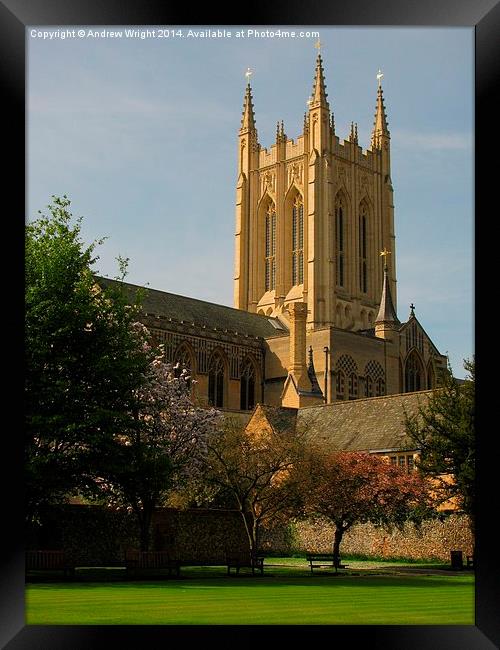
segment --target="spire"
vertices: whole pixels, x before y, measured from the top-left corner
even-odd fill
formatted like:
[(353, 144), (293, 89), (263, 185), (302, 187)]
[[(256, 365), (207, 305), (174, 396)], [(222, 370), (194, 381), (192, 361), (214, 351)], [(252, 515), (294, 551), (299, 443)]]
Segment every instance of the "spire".
[(315, 78), (313, 87), (313, 91), (311, 99), (310, 108), (322, 107), (329, 110), (329, 105), (327, 99), (326, 87), (325, 85), (321, 54), (318, 53), (316, 63)]
[(378, 82), (377, 101), (374, 124), (371, 141), (372, 148), (381, 148), (380, 138), (384, 135), (390, 138), (385, 110), (382, 86), (381, 81), (383, 75), (379, 69), (377, 76)]
[(253, 105), (253, 100), (252, 96), (250, 83), (248, 81), (245, 94), (244, 101), (240, 131), (253, 130), (255, 129), (255, 121)]
[(379, 254), (384, 257), (384, 277), (382, 293), (379, 311), (374, 323), (392, 323), (395, 325), (399, 325), (400, 323), (395, 310), (392, 300), (389, 283), (388, 273), (387, 256), (390, 252), (385, 249)]
[(308, 353), (308, 361), (307, 372), (309, 379), (311, 383), (311, 392), (314, 393), (322, 394), (322, 392), (318, 382), (314, 366), (313, 359), (313, 349), (310, 345)]

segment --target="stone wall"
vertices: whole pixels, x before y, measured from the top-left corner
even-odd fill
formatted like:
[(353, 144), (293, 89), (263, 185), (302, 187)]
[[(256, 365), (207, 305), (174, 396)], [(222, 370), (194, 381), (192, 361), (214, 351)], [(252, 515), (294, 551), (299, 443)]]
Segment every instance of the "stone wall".
[[(139, 547), (138, 527), (134, 516), (125, 512), (117, 512), (98, 506), (68, 505), (46, 511), (40, 528), (28, 531), (27, 548), (52, 550), (63, 549), (72, 557), (77, 566), (108, 566), (123, 565), (126, 549)], [(173, 557), (183, 562), (197, 561), (224, 565), (226, 551), (248, 550), (248, 543), (241, 515), (235, 511), (195, 510), (180, 511), (166, 508), (155, 512), (152, 525), (151, 550), (168, 550)]]
[[(137, 523), (133, 515), (96, 506), (70, 505), (46, 512), (42, 527), (28, 532), (27, 547), (33, 549), (65, 549), (78, 566), (106, 566), (123, 565), (126, 548), (139, 548)], [(227, 551), (247, 551), (248, 543), (240, 512), (228, 510), (205, 510), (199, 509), (182, 511), (164, 508), (158, 511), (153, 518), (151, 550), (168, 550), (172, 556), (183, 562), (224, 564)], [(340, 553), (377, 557), (414, 559), (435, 559), (448, 562), (451, 550), (462, 550), (464, 555), (472, 553), (472, 541), (467, 518), (459, 515), (451, 515), (442, 521), (436, 520), (425, 522), (419, 530), (407, 523), (403, 533), (395, 529), (391, 532), (366, 524), (356, 526), (344, 536)], [(286, 526), (277, 525), (271, 529), (262, 531), (260, 547), (263, 551), (275, 556), (311, 552), (332, 552), (333, 526), (325, 520), (298, 521)]]
[[(460, 515), (451, 515), (442, 520), (431, 520), (424, 522), (419, 530), (412, 524), (406, 524), (403, 532), (396, 529), (389, 531), (376, 527), (371, 524), (364, 524), (356, 526), (345, 534), (341, 546), (341, 553), (345, 555), (350, 554), (388, 558), (402, 558), (415, 560), (434, 559), (449, 562), (451, 550), (462, 550), (464, 555), (472, 553), (472, 538), (467, 517)], [(294, 545), (297, 552), (332, 552), (334, 527), (329, 522), (322, 520), (296, 522), (294, 526)]]

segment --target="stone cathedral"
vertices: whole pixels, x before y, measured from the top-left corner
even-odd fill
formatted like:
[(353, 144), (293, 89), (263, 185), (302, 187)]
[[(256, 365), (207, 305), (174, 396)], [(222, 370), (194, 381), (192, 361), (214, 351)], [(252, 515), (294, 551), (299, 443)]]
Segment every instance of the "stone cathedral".
[[(311, 94), (301, 133), (295, 140), (287, 136), (282, 122), (277, 126), (275, 142), (265, 149), (259, 142), (251, 86), (247, 83), (237, 144), (234, 309), (149, 288), (143, 301), (144, 322), (158, 342), (164, 344), (167, 359), (187, 367), (194, 379), (193, 396), (198, 403), (249, 414), (259, 405), (297, 409), (375, 397), (414, 393), (435, 387), (446, 363), (416, 317), (413, 304), (405, 322), (397, 316), (396, 241), (390, 152), (391, 144), (380, 73), (371, 142), (366, 152), (358, 143), (357, 126), (353, 123), (347, 140), (336, 135), (333, 113), (328, 103), (322, 58), (318, 53)], [(99, 277), (103, 286), (114, 281)], [(131, 293), (138, 288), (128, 284)]]

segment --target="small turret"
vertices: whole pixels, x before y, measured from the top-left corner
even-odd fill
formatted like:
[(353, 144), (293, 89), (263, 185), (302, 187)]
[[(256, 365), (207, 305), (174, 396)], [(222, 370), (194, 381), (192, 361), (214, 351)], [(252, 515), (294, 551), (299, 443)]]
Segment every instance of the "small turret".
[(375, 320), (375, 335), (388, 340), (392, 340), (393, 336), (393, 332), (399, 328), (401, 324), (397, 316), (392, 299), (389, 282), (389, 274), (387, 262), (387, 256), (391, 252), (385, 249), (379, 254), (384, 257), (384, 276), (382, 293), (379, 311)]

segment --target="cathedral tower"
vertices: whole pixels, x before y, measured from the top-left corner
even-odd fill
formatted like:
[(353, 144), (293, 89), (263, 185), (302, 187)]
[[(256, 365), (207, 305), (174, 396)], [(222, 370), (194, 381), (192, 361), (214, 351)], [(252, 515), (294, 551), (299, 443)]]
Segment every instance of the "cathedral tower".
[(395, 238), (394, 229), (393, 194), (390, 172), (390, 139), (379, 72), (375, 115), (370, 148), (364, 152), (358, 142), (357, 125), (352, 124), (349, 137), (341, 142), (335, 131), (334, 119), (327, 97), (322, 57), (318, 53), (312, 91), (304, 118), (303, 131), (295, 140), (288, 138), (282, 122), (277, 125), (275, 142), (267, 149), (259, 145), (250, 82), (246, 86), (238, 147), (238, 170), (236, 207), (234, 305), (239, 309), (276, 316), (288, 320), (288, 304), (299, 301), (307, 304), (307, 328), (315, 329), (331, 326), (353, 331), (373, 328), (379, 307), (384, 277), (379, 260), (379, 251), (390, 250), (390, 290), (396, 308)]

